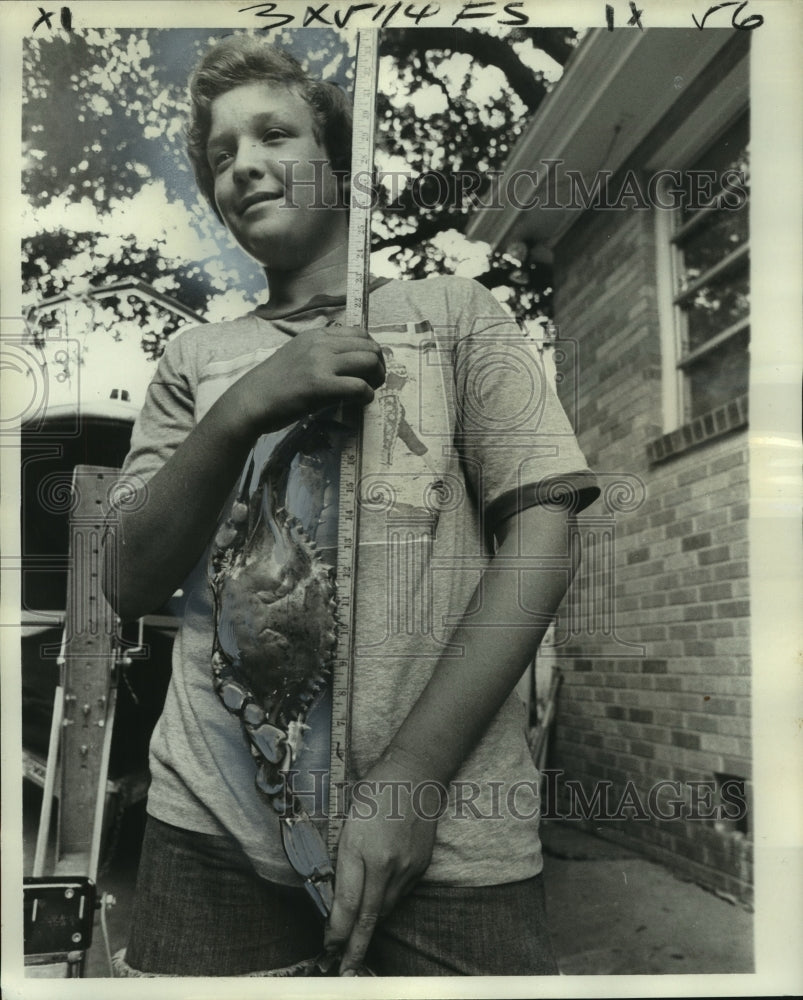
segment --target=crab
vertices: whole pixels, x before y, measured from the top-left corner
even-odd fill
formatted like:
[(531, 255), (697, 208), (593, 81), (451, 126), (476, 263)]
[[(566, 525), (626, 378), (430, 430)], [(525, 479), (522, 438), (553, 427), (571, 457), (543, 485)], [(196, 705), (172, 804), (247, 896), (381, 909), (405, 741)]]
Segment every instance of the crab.
[[(293, 463), (312, 492), (312, 506), (323, 507), (323, 485), (314, 474), (314, 452), (329, 445), (324, 430), (308, 421), (287, 434), (268, 459), (250, 496), (242, 494), (233, 502), (229, 516), (216, 535), (210, 568), (216, 611), (216, 628), (213, 667), (215, 689), (226, 707), (241, 719), (258, 766), (256, 786), (281, 809), (283, 776), (302, 748), (306, 715), (326, 682), (335, 653), (337, 620), (334, 575), (297, 519), (285, 507), (289, 472)], [(299, 457), (308, 461), (299, 466)]]
[[(303, 494), (309, 518), (319, 517), (327, 505), (327, 490), (334, 488), (323, 479), (319, 455), (332, 444), (323, 426), (312, 418), (291, 430), (270, 455), (250, 496), (243, 488), (215, 538), (210, 561), (210, 579), (215, 601), (215, 635), (212, 662), (214, 688), (226, 709), (239, 718), (257, 766), (255, 786), (279, 816), (282, 841), (288, 859), (322, 916), (327, 919), (333, 906), (334, 869), (323, 838), (300, 803), (295, 800), (285, 777), (302, 749), (306, 715), (327, 680), (335, 656), (338, 624), (334, 573), (297, 519), (286, 508), (290, 472)], [(275, 975), (304, 976), (333, 975), (340, 957), (327, 952)], [(243, 481), (250, 481), (254, 460), (252, 456)]]

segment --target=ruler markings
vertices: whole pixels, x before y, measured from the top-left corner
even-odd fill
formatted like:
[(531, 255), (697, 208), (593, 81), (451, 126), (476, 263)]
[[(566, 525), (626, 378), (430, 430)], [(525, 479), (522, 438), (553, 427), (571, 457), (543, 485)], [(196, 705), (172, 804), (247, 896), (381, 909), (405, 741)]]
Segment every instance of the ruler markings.
[[(337, 647), (332, 669), (332, 720), (329, 781), (330, 801), (327, 841), (330, 856), (334, 862), (343, 820), (342, 811), (333, 809), (337, 785), (344, 787), (348, 779), (348, 758), (351, 730), (351, 695), (354, 653), (354, 593), (358, 548), (358, 505), (356, 501), (361, 471), (362, 445), (362, 407), (343, 408), (342, 421), (349, 430), (341, 456), (338, 519), (338, 551), (337, 564), (339, 625), (336, 631)], [(352, 177), (371, 178), (373, 169), (376, 85), (378, 61), (378, 33), (374, 30), (359, 31), (354, 83), (352, 156)], [(368, 328), (369, 278), (372, 194), (369, 185), (358, 184), (351, 187), (346, 294), (346, 324)]]

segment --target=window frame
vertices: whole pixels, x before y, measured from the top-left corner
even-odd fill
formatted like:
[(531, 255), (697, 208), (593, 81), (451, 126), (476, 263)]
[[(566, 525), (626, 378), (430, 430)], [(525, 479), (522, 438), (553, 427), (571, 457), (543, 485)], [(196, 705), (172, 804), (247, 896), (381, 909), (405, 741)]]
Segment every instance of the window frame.
[[(750, 328), (750, 312), (735, 322), (719, 330), (711, 337), (691, 350), (687, 349), (688, 335), (688, 316), (684, 304), (702, 287), (718, 276), (736, 271), (746, 263), (749, 271), (750, 249), (750, 232), (745, 241), (682, 288), (681, 276), (683, 272), (683, 242), (703, 227), (710, 216), (720, 209), (715, 204), (701, 208), (684, 220), (682, 208), (655, 208), (657, 293), (663, 377), (662, 382), (662, 422), (665, 435), (683, 428), (740, 399), (738, 394), (731, 395), (711, 410), (692, 416), (692, 402), (688, 374), (697, 362), (709, 356), (724, 344)], [(746, 102), (731, 111), (726, 122), (714, 138), (698, 135), (695, 143), (686, 145), (685, 156), (686, 170), (736, 126), (749, 113)], [(737, 211), (749, 211), (749, 199)]]

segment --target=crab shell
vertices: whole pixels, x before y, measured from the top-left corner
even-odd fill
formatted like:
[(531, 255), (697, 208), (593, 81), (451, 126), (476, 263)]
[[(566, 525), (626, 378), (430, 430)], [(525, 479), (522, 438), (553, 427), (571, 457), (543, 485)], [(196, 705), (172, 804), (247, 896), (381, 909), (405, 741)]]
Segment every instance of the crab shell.
[(270, 722), (284, 727), (293, 719), (303, 719), (326, 678), (335, 652), (337, 620), (334, 583), (331, 569), (323, 560), (297, 520), (278, 503), (286, 486), (289, 445), (284, 445), (265, 466), (248, 505), (235, 501), (230, 517), (218, 533), (213, 582), (218, 610), (216, 643), (228, 664), (227, 675), (248, 690)]

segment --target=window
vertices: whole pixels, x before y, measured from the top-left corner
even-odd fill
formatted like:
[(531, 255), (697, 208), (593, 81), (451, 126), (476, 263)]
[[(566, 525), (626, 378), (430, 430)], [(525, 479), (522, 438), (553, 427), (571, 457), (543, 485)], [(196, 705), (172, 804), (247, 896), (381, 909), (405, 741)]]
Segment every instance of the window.
[(708, 114), (695, 115), (694, 127), (674, 133), (654, 158), (649, 169), (664, 174), (654, 214), (656, 230), (657, 297), (660, 325), (663, 377), (663, 435), (647, 444), (647, 458), (658, 463), (712, 438), (747, 425), (749, 365), (749, 114), (744, 110), (745, 98), (732, 108), (727, 127), (712, 141), (701, 138), (710, 121), (722, 120), (720, 108), (707, 108)]
[(748, 115), (744, 115), (733, 125), (685, 172), (686, 207), (675, 211), (671, 236), (674, 283), (675, 330), (682, 399), (679, 416), (684, 424), (716, 409), (747, 393), (749, 365), (749, 239), (746, 195), (748, 182)]

